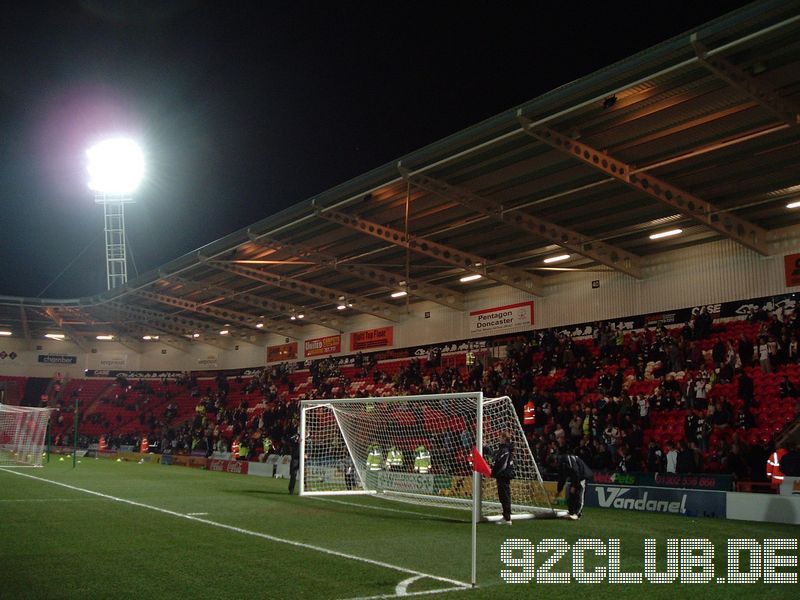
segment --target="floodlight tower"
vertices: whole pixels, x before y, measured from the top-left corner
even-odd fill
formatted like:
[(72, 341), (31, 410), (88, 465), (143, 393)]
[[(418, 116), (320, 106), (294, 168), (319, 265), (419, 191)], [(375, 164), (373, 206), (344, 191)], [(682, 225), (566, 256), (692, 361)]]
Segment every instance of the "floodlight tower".
[(127, 264), (124, 213), (124, 205), (134, 202), (133, 193), (139, 185), (144, 175), (145, 166), (143, 153), (136, 143), (128, 139), (118, 138), (100, 142), (87, 151), (89, 177), (89, 188), (94, 191), (95, 203), (104, 205), (104, 218), (107, 276), (107, 285), (109, 290), (124, 285), (127, 281)]

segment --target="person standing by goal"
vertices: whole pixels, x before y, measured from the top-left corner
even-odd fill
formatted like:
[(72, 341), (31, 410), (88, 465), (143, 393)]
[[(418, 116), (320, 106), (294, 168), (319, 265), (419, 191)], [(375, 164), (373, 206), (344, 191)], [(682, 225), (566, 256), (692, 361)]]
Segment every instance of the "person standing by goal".
[(582, 513), (587, 480), (593, 476), (593, 472), (580, 457), (570, 454), (564, 449), (557, 459), (558, 471), (557, 496), (566, 485), (566, 498), (568, 510), (568, 518), (575, 520), (579, 519)]
[(504, 431), (500, 433), (500, 444), (493, 456), (492, 475), (495, 478), (498, 492), (498, 497), (501, 504), (503, 516), (503, 520), (496, 523), (500, 525), (504, 524), (511, 525), (511, 488), (510, 483), (514, 476), (514, 468), (513, 453), (514, 449), (510, 434)]
[(300, 462), (300, 440), (299, 435), (293, 435), (289, 441), (291, 454), (290, 455), (290, 479), (288, 489), (290, 495), (293, 495), (296, 483)]

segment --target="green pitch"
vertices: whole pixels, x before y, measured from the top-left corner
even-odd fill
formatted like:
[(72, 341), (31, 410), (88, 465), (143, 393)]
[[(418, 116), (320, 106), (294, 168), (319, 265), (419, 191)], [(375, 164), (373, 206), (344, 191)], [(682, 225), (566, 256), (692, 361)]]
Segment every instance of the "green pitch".
[[(0, 470), (0, 598), (364, 598), (456, 588), (469, 581), (470, 530), (467, 511), (425, 508), (364, 497), (303, 498), (288, 495), (286, 481), (183, 468), (84, 458), (75, 470), (70, 461), (52, 461), (42, 469)], [(797, 585), (672, 584), (668, 585), (506, 584), (501, 578), (500, 546), (508, 538), (527, 538), (535, 544), (543, 538), (562, 538), (571, 543), (580, 538), (621, 539), (623, 571), (643, 571), (643, 540), (648, 537), (658, 539), (660, 556), (667, 538), (709, 538), (717, 548), (716, 569), (724, 573), (727, 538), (799, 538), (800, 527), (595, 509), (587, 510), (582, 521), (518, 521), (511, 527), (479, 525), (479, 588), (419, 595), (434, 598), (569, 598), (590, 593), (593, 599), (634, 597), (751, 598), (754, 593), (773, 599), (798, 597)], [(552, 570), (570, 571), (571, 562), (567, 559)]]

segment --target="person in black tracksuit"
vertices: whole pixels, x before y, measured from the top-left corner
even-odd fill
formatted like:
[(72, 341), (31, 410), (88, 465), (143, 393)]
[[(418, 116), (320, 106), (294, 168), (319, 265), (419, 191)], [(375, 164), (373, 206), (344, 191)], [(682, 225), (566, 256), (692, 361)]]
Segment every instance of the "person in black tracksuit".
[(587, 480), (593, 476), (593, 472), (582, 459), (577, 456), (566, 453), (558, 455), (558, 472), (557, 495), (561, 493), (566, 483), (567, 485), (566, 498), (569, 518), (576, 519), (580, 518), (582, 513)]
[(291, 454), (290, 469), (289, 494), (294, 494), (297, 476), (300, 464), (300, 449), (299, 436), (295, 435), (290, 440)]
[(492, 475), (496, 480), (499, 500), (502, 507), (503, 517), (503, 521), (499, 521), (498, 524), (511, 524), (511, 491), (510, 482), (514, 477), (513, 444), (508, 433), (502, 432), (500, 435), (500, 444), (493, 457)]

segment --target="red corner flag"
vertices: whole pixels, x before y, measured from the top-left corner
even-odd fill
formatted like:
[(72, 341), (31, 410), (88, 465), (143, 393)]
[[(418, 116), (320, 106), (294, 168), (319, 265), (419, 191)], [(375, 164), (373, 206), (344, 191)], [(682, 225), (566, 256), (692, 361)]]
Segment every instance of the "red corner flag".
[(491, 468), (476, 447), (474, 445), (472, 452), (473, 470), (482, 474), (487, 477), (491, 477), (492, 475)]

